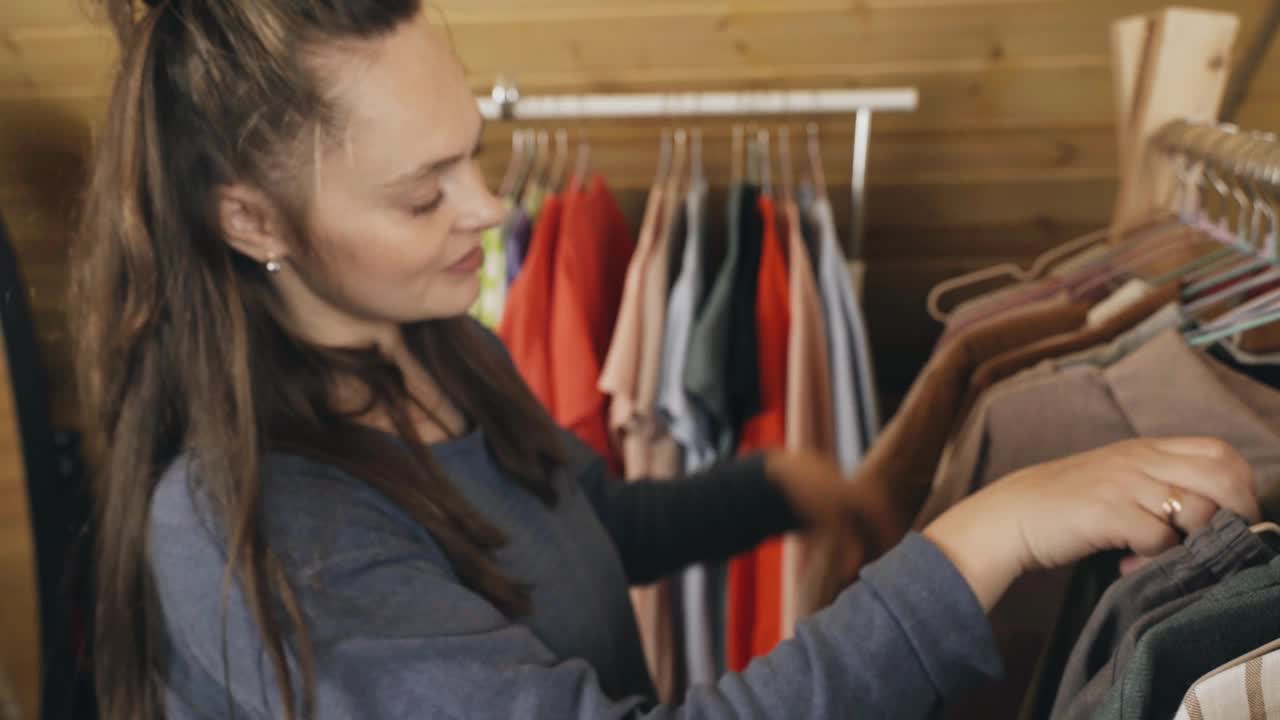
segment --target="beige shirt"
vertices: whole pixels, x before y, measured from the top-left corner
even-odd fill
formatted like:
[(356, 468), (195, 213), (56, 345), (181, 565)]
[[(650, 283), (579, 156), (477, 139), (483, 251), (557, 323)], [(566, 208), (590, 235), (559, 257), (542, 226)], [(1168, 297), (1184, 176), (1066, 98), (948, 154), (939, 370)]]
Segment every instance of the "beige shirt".
[[(635, 351), (635, 383), (630, 416), (620, 423), (625, 474), (628, 479), (671, 479), (679, 473), (681, 456), (679, 446), (659, 421), (656, 410), (657, 393), (660, 377), (668, 295), (668, 278), (673, 234), (678, 231), (678, 218), (682, 209), (683, 173), (674, 173), (664, 185), (650, 232), (648, 253), (634, 304), (639, 314), (638, 342)], [(680, 676), (678, 672), (672, 587), (667, 579), (631, 591), (644, 650), (660, 702), (678, 701)]]
[(682, 217), (685, 186), (682, 173), (668, 180), (663, 191), (662, 208), (640, 294), (642, 325), (633, 420), (624, 438), (624, 453), (637, 467), (626, 466), (628, 477), (670, 478), (678, 474), (681, 465), (679, 448), (660, 421), (657, 411), (657, 398), (661, 377), (669, 285), (671, 251), (675, 234), (683, 231)]
[[(646, 476), (648, 462), (647, 445), (634, 443), (634, 428), (638, 418), (638, 398), (644, 335), (644, 297), (648, 267), (656, 246), (662, 218), (664, 191), (656, 185), (649, 194), (635, 252), (628, 266), (616, 325), (599, 381), (599, 389), (611, 397), (609, 421), (611, 431), (622, 436), (624, 473), (629, 480)], [(673, 635), (669, 588), (661, 583), (650, 587), (633, 589), (631, 595), (647, 663), (659, 693), (670, 692), (675, 680), (671, 649)]]
[[(782, 204), (782, 234), (788, 258), (788, 286), (790, 294), (790, 319), (788, 342), (785, 424), (785, 442), (788, 450), (808, 449), (835, 456), (835, 449), (831, 378), (824, 312), (815, 274), (800, 227), (798, 207), (791, 201)], [(790, 638), (798, 620), (816, 608), (805, 608), (799, 595), (804, 550), (800, 536), (792, 535), (785, 539), (783, 546), (782, 635)], [(811, 555), (807, 560), (829, 566)]]
[[(642, 293), (646, 268), (655, 240), (657, 225), (662, 207), (662, 191), (656, 186), (650, 191), (636, 247), (627, 269), (622, 296), (614, 331), (598, 383), (599, 391), (611, 397), (609, 420), (611, 430), (619, 434), (632, 420), (635, 414), (638, 376), (642, 334)], [(624, 466), (630, 476), (629, 459), (624, 457)]]

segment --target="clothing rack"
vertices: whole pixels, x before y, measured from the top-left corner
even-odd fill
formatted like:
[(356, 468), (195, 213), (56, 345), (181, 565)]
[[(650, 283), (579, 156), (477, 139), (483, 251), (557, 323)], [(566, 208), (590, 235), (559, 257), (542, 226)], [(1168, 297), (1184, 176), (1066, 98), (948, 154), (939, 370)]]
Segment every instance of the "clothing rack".
[[(1172, 207), (1187, 221), (1197, 225), (1208, 234), (1242, 251), (1263, 256), (1271, 262), (1275, 261), (1275, 237), (1280, 228), (1273, 197), (1267, 192), (1280, 189), (1280, 142), (1275, 134), (1256, 131), (1245, 131), (1233, 125), (1197, 123), (1180, 120), (1167, 124), (1152, 138), (1153, 148), (1171, 158), (1180, 181), (1175, 186)], [(1234, 217), (1226, 216), (1211, 217), (1203, 211), (1204, 200), (1217, 196), (1216, 208), (1235, 210)], [(1264, 229), (1264, 222), (1268, 242), (1259, 242)]]
[(1280, 188), (1280, 138), (1271, 133), (1243, 130), (1232, 124), (1207, 124), (1178, 120), (1165, 125), (1152, 140), (1157, 149), (1181, 161), (1185, 167), (1188, 161), (1217, 174), (1228, 174), (1234, 178)]
[(918, 107), (918, 91), (914, 88), (898, 88), (855, 90), (799, 90), (789, 91), (555, 95), (522, 97), (516, 86), (501, 82), (494, 87), (490, 97), (477, 99), (482, 113), (489, 120), (532, 120), (626, 118), (665, 118), (852, 114), (855, 118), (851, 164), (851, 212), (848, 249), (851, 260), (861, 258), (865, 226), (866, 178), (871, 121), (873, 112), (912, 112)]

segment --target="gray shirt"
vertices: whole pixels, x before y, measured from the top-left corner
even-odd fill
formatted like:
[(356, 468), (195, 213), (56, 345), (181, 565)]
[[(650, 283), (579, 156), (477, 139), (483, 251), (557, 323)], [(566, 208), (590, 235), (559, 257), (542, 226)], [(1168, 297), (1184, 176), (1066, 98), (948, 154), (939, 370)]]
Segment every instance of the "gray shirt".
[(818, 279), (824, 310), (829, 349), (837, 457), (842, 469), (851, 473), (880, 432), (879, 407), (865, 321), (840, 249), (832, 209), (827, 199), (817, 199), (809, 209), (818, 235)]
[[(691, 563), (737, 552), (792, 525), (755, 459), (674, 483), (623, 483), (578, 444), (574, 462), (556, 477), (561, 501), (549, 507), (515, 485), (496, 463), (482, 434), (431, 447), (433, 455), (463, 493), (512, 540), (497, 556), (507, 574), (533, 587), (532, 615), (512, 620), (462, 584), (431, 535), (372, 487), (334, 467), (296, 456), (270, 455), (264, 465), (263, 534), (298, 593), (317, 660), (317, 720), (407, 718), (786, 718), (807, 717), (924, 718), (945, 698), (999, 673), (1000, 662), (988, 623), (964, 579), (933, 545), (915, 534), (873, 566), (829, 608), (798, 626), (796, 636), (744, 671), (690, 691), (680, 706), (655, 706), (627, 596), (628, 583), (646, 582)], [(152, 499), (148, 548), (170, 653), (165, 670), (167, 717), (184, 719), (229, 717), (267, 718), (283, 714), (271, 668), (236, 584), (223, 604), (225, 544), (205, 509), (198, 466), (185, 456), (167, 468)]]
[(1066, 663), (1053, 706), (1052, 718), (1088, 718), (1100, 706), (1116, 680), (1117, 671), (1127, 663), (1128, 656), (1112, 662), (1127, 633), (1147, 614), (1182, 598), (1210, 587), (1244, 568), (1264, 563), (1275, 557), (1275, 552), (1257, 535), (1252, 533), (1243, 519), (1227, 510), (1221, 510), (1210, 525), (1193, 534), (1182, 544), (1165, 552), (1139, 571), (1117, 581), (1103, 594), (1080, 635)]
[(1280, 637), (1280, 613), (1275, 612), (1280, 600), (1280, 561), (1280, 556), (1265, 565), (1246, 569), (1207, 591), (1198, 600), (1150, 629), (1139, 641), (1134, 654), (1108, 697), (1093, 717), (1097, 720), (1143, 720), (1147, 718), (1175, 717), (1185, 691), (1207, 672)]
[[(684, 472), (696, 472), (714, 462), (717, 454), (710, 428), (703, 414), (695, 410), (683, 381), (698, 305), (704, 294), (703, 264), (705, 227), (703, 213), (707, 192), (706, 181), (694, 180), (685, 198), (686, 231), (678, 273), (669, 295), (658, 396), (658, 413), (668, 432), (684, 451)], [(716, 676), (717, 610), (720, 605), (712, 594), (722, 594), (722, 587), (711, 585), (708, 567), (698, 565), (686, 569), (679, 579), (679, 611), (682, 616), (683, 653), (688, 682), (694, 685), (713, 682)]]

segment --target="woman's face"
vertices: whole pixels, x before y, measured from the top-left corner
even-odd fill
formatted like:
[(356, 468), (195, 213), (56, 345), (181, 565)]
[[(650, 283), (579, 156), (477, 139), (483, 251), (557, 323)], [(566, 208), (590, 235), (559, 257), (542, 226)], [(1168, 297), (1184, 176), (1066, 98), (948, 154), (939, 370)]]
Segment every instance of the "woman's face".
[(360, 343), (382, 337), (405, 323), (463, 314), (479, 294), (478, 271), (483, 261), (481, 234), (501, 221), (502, 208), (487, 188), (475, 162), (483, 123), (459, 63), (445, 39), (420, 14), (418, 19), (375, 41), (327, 49), (316, 59), (318, 70), (342, 116), (336, 139), (317, 145), (312, 194), (304, 216), (309, 252), (290, 251), (283, 271), (274, 277), (301, 331), (325, 345)]

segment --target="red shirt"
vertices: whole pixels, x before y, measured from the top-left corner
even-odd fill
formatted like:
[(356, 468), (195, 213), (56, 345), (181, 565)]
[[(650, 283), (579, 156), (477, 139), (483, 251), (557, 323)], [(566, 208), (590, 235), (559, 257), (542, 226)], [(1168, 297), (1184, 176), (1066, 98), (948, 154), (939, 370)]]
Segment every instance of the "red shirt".
[(557, 195), (550, 195), (545, 200), (538, 215), (524, 264), (508, 291), (498, 333), (506, 345), (520, 373), (539, 401), (555, 416), (552, 364), (550, 345), (550, 324), (555, 260), (560, 232), (563, 202)]
[(621, 460), (612, 443), (608, 425), (608, 397), (598, 389), (598, 382), (617, 319), (626, 272), (636, 246), (621, 211), (602, 178), (595, 176), (586, 188), (572, 190), (566, 194), (553, 272), (555, 280), (551, 295), (550, 332), (552, 406), (554, 418), (604, 457), (615, 472), (622, 473)]
[[(784, 447), (788, 336), (790, 327), (790, 296), (787, 265), (777, 230), (775, 205), (771, 199), (762, 196), (758, 202), (764, 227), (755, 311), (757, 325), (758, 361), (760, 376), (761, 410), (744, 425), (739, 450), (741, 454)], [(729, 568), (727, 608), (727, 663), (732, 671), (743, 671), (752, 658), (768, 653), (782, 638), (782, 538), (775, 538), (732, 560)]]

